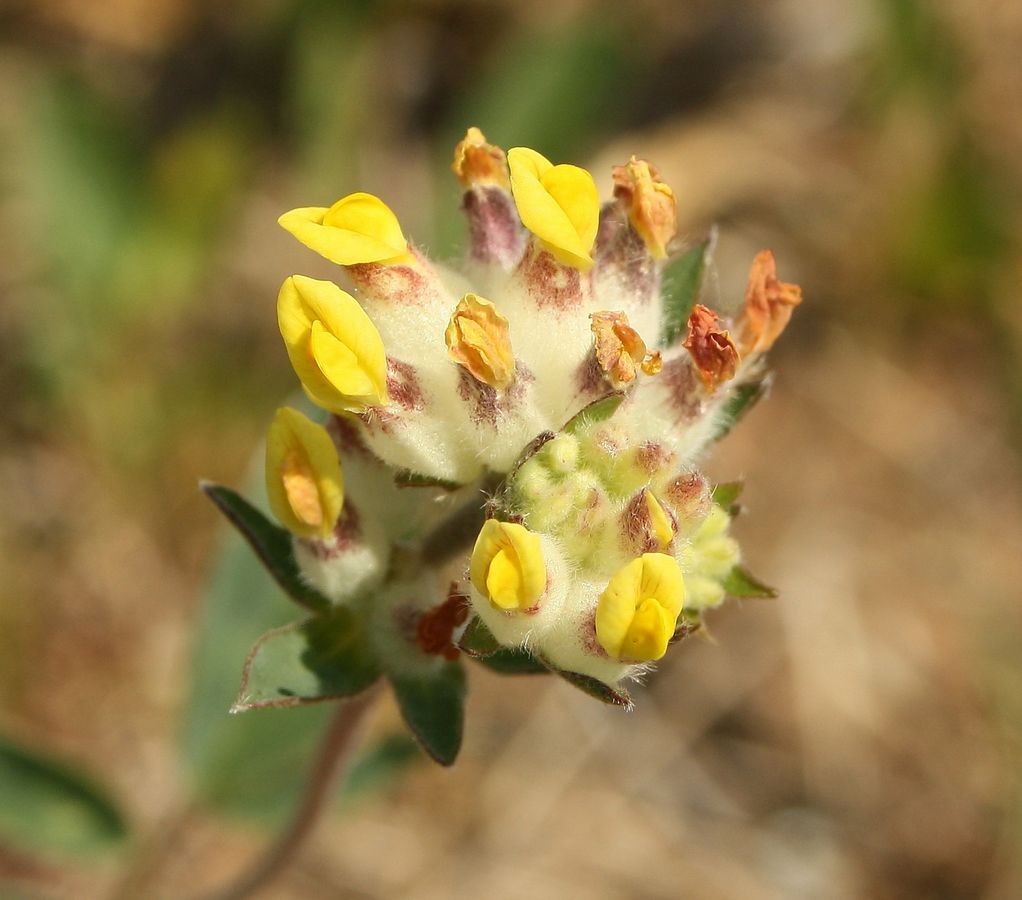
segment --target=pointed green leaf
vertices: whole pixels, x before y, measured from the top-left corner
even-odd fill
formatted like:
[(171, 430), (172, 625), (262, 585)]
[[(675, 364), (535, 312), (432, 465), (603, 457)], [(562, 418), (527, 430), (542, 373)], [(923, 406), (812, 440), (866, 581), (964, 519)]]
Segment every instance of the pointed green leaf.
[(705, 239), (695, 244), (680, 256), (668, 264), (663, 274), (663, 317), (661, 326), (660, 347), (671, 347), (687, 331), (687, 321), (693, 307), (699, 300), (706, 272), (709, 265), (716, 236), (715, 230)]
[(734, 566), (722, 583), (728, 595), (735, 598), (756, 598), (773, 599), (778, 596), (778, 591), (760, 581), (741, 566)]
[(276, 629), (263, 636), (252, 649), (245, 663), (240, 691), (232, 713), (257, 708), (292, 706), (351, 696), (368, 688), (380, 675), (380, 667), (369, 646), (361, 619), (347, 608), (336, 608), (328, 614)]
[(726, 511), (731, 512), (736, 502), (742, 493), (744, 486), (744, 481), (735, 481), (718, 483), (712, 490), (711, 497), (714, 503)]
[(310, 610), (320, 612), (331, 609), (330, 602), (302, 580), (294, 557), (291, 533), (269, 521), (264, 514), (233, 490), (207, 482), (201, 482), (201, 488), (247, 541), (270, 574), (291, 599)]
[(0, 737), (0, 842), (43, 853), (89, 854), (112, 850), (126, 837), (128, 829), (124, 818), (115, 805), (94, 782), (64, 763)]
[(592, 426), (608, 419), (615, 413), (625, 398), (624, 393), (614, 392), (590, 403), (573, 416), (563, 427), (562, 431), (569, 434), (576, 434)]
[(772, 380), (769, 374), (755, 381), (745, 383), (737, 386), (725, 402), (719, 416), (714, 434), (710, 440), (715, 443), (725, 437), (740, 420), (768, 393)]
[(500, 644), (486, 625), (478, 616), (473, 616), (466, 627), (464, 632), (458, 643), (459, 648), (472, 657), (477, 658), (489, 656), (497, 652), (502, 648)]
[(414, 472), (408, 469), (398, 470), (394, 477), (394, 481), (397, 486), (410, 488), (421, 487), (429, 487), (438, 488), (448, 491), (458, 490), (462, 485), (456, 482)]
[(477, 660), (480, 664), (499, 674), (514, 675), (548, 674), (551, 669), (526, 650), (519, 648), (501, 648), (495, 652), (481, 657)]
[(596, 678), (578, 673), (554, 669), (553, 671), (567, 681), (587, 694), (605, 703), (621, 707), (630, 711), (633, 707), (633, 703), (628, 692), (622, 689), (615, 690)]
[(426, 752), (441, 765), (448, 766), (454, 762), (461, 745), (463, 730), (465, 683), (464, 669), (459, 663), (447, 663), (429, 675), (397, 673), (389, 673), (389, 678), (404, 719)]

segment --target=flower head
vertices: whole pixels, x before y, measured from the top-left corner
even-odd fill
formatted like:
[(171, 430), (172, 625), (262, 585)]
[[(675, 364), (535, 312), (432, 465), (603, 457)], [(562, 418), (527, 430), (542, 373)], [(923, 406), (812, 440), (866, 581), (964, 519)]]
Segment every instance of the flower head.
[[(737, 509), (735, 484), (711, 487), (697, 469), (709, 449), (765, 390), (763, 355), (786, 327), (802, 292), (777, 278), (773, 255), (764, 250), (753, 262), (743, 310), (733, 323), (698, 301), (701, 272), (710, 262), (710, 240), (685, 259), (696, 275), (662, 292), (665, 263), (677, 226), (674, 195), (649, 163), (635, 158), (613, 171), (615, 200), (601, 208), (592, 175), (521, 146), (504, 153), (471, 128), (455, 151), (453, 170), (461, 183), (470, 241), (464, 266), (449, 268), (410, 248), (394, 212), (372, 194), (353, 193), (331, 206), (291, 210), (279, 222), (303, 243), (349, 271), (356, 297), (330, 282), (294, 274), (279, 289), (277, 319), (291, 364), (310, 400), (331, 414), (325, 429), (288, 408), (277, 413), (267, 441), (266, 476), (271, 508), (286, 532), (224, 494), (216, 495), (273, 569), (279, 583), (313, 614), (294, 630), (270, 633), (275, 653), (294, 654), (295, 683), (265, 685), (271, 697), (317, 699), (361, 688), (385, 672), (409, 721), (434, 757), (449, 762), (460, 736), (461, 650), (503, 671), (548, 669), (610, 702), (629, 705), (623, 682), (643, 674), (727, 596), (767, 596), (772, 592), (744, 571), (730, 526)], [(439, 721), (452, 726), (434, 743)]]

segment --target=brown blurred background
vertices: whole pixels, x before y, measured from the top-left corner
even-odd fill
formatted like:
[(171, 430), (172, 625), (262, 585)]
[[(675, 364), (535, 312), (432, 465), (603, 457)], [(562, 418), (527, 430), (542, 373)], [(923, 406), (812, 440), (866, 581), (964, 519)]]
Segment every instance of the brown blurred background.
[(752, 570), (782, 590), (781, 600), (733, 603), (711, 617), (717, 645), (690, 640), (669, 656), (629, 716), (544, 678), (501, 679), (474, 668), (463, 756), (451, 772), (422, 763), (398, 734), (394, 710), (381, 706), (368, 741), (376, 753), (292, 870), (265, 896), (291, 898), (1010, 898), (1022, 897), (1022, 609), (1020, 191), (1022, 184), (1022, 6), (996, 0), (702, 0), (634, 2), (200, 2), (196, 0), (22, 0), (0, 8), (0, 592), (0, 729), (15, 746), (54, 755), (104, 787), (131, 827), (98, 856), (46, 842), (13, 792), (0, 816), (0, 897), (182, 897), (222, 881), (254, 854), (289, 806), (322, 719), (321, 709), (226, 715), (246, 647), (265, 627), (296, 617), (197, 493), (198, 477), (245, 485), (254, 446), (294, 380), (274, 329), (273, 300), (282, 277), (315, 264), (274, 222), (279, 212), (362, 189), (382, 194), (412, 236), (441, 258), (456, 257), (462, 238), (449, 151), (471, 123), (504, 147), (522, 144), (590, 167), (607, 196), (610, 166), (635, 153), (653, 160), (677, 193), (684, 235), (720, 224), (718, 300), (735, 303), (756, 249), (773, 248), (784, 280), (801, 282), (807, 299), (773, 356), (775, 392), (723, 445), (708, 467), (715, 478), (747, 477), (747, 514), (736, 526)]

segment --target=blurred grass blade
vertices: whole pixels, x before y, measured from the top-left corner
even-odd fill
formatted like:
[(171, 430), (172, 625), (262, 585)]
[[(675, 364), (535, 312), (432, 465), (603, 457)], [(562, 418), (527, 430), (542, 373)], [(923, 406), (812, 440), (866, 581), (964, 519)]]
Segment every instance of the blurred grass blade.
[(29, 850), (47, 853), (92, 854), (114, 849), (127, 837), (128, 829), (125, 819), (110, 798), (89, 779), (67, 765), (39, 752), (20, 746), (0, 736), (0, 842)]

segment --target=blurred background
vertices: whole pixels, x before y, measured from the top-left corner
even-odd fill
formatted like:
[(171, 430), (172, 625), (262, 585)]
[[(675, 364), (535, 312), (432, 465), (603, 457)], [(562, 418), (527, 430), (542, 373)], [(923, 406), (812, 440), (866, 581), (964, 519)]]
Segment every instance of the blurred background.
[(465, 747), (453, 771), (427, 765), (403, 736), (388, 700), (371, 723), (367, 754), (333, 814), (268, 896), (284, 898), (1016, 898), (1022, 896), (1022, 514), (1019, 453), (1022, 448), (1022, 203), (1022, 6), (1002, 0), (645, 0), (349, 2), (150, 0), (10, 0), (0, 8), (0, 897), (178, 897), (221, 883), (253, 856), (291, 806), (325, 711), (311, 708), (226, 716), (247, 646), (266, 628), (296, 617), (195, 488), (200, 476), (241, 487), (273, 410), (295, 386), (272, 313), (278, 283), (294, 270), (316, 274), (318, 261), (274, 224), (279, 212), (365, 190), (381, 194), (412, 237), (440, 258), (455, 258), (464, 239), (450, 150), (472, 123), (503, 147), (522, 144), (589, 167), (608, 197), (611, 167), (634, 153), (654, 161), (678, 197), (683, 237), (720, 225), (714, 300), (737, 304), (755, 251), (772, 247), (783, 279), (801, 283), (807, 299), (772, 356), (775, 391), (718, 450), (708, 469), (720, 481), (745, 476), (747, 514), (735, 524), (751, 569), (782, 590), (781, 600), (729, 604), (710, 619), (716, 644), (690, 640), (669, 656), (629, 716), (546, 678), (501, 679), (473, 666)]

